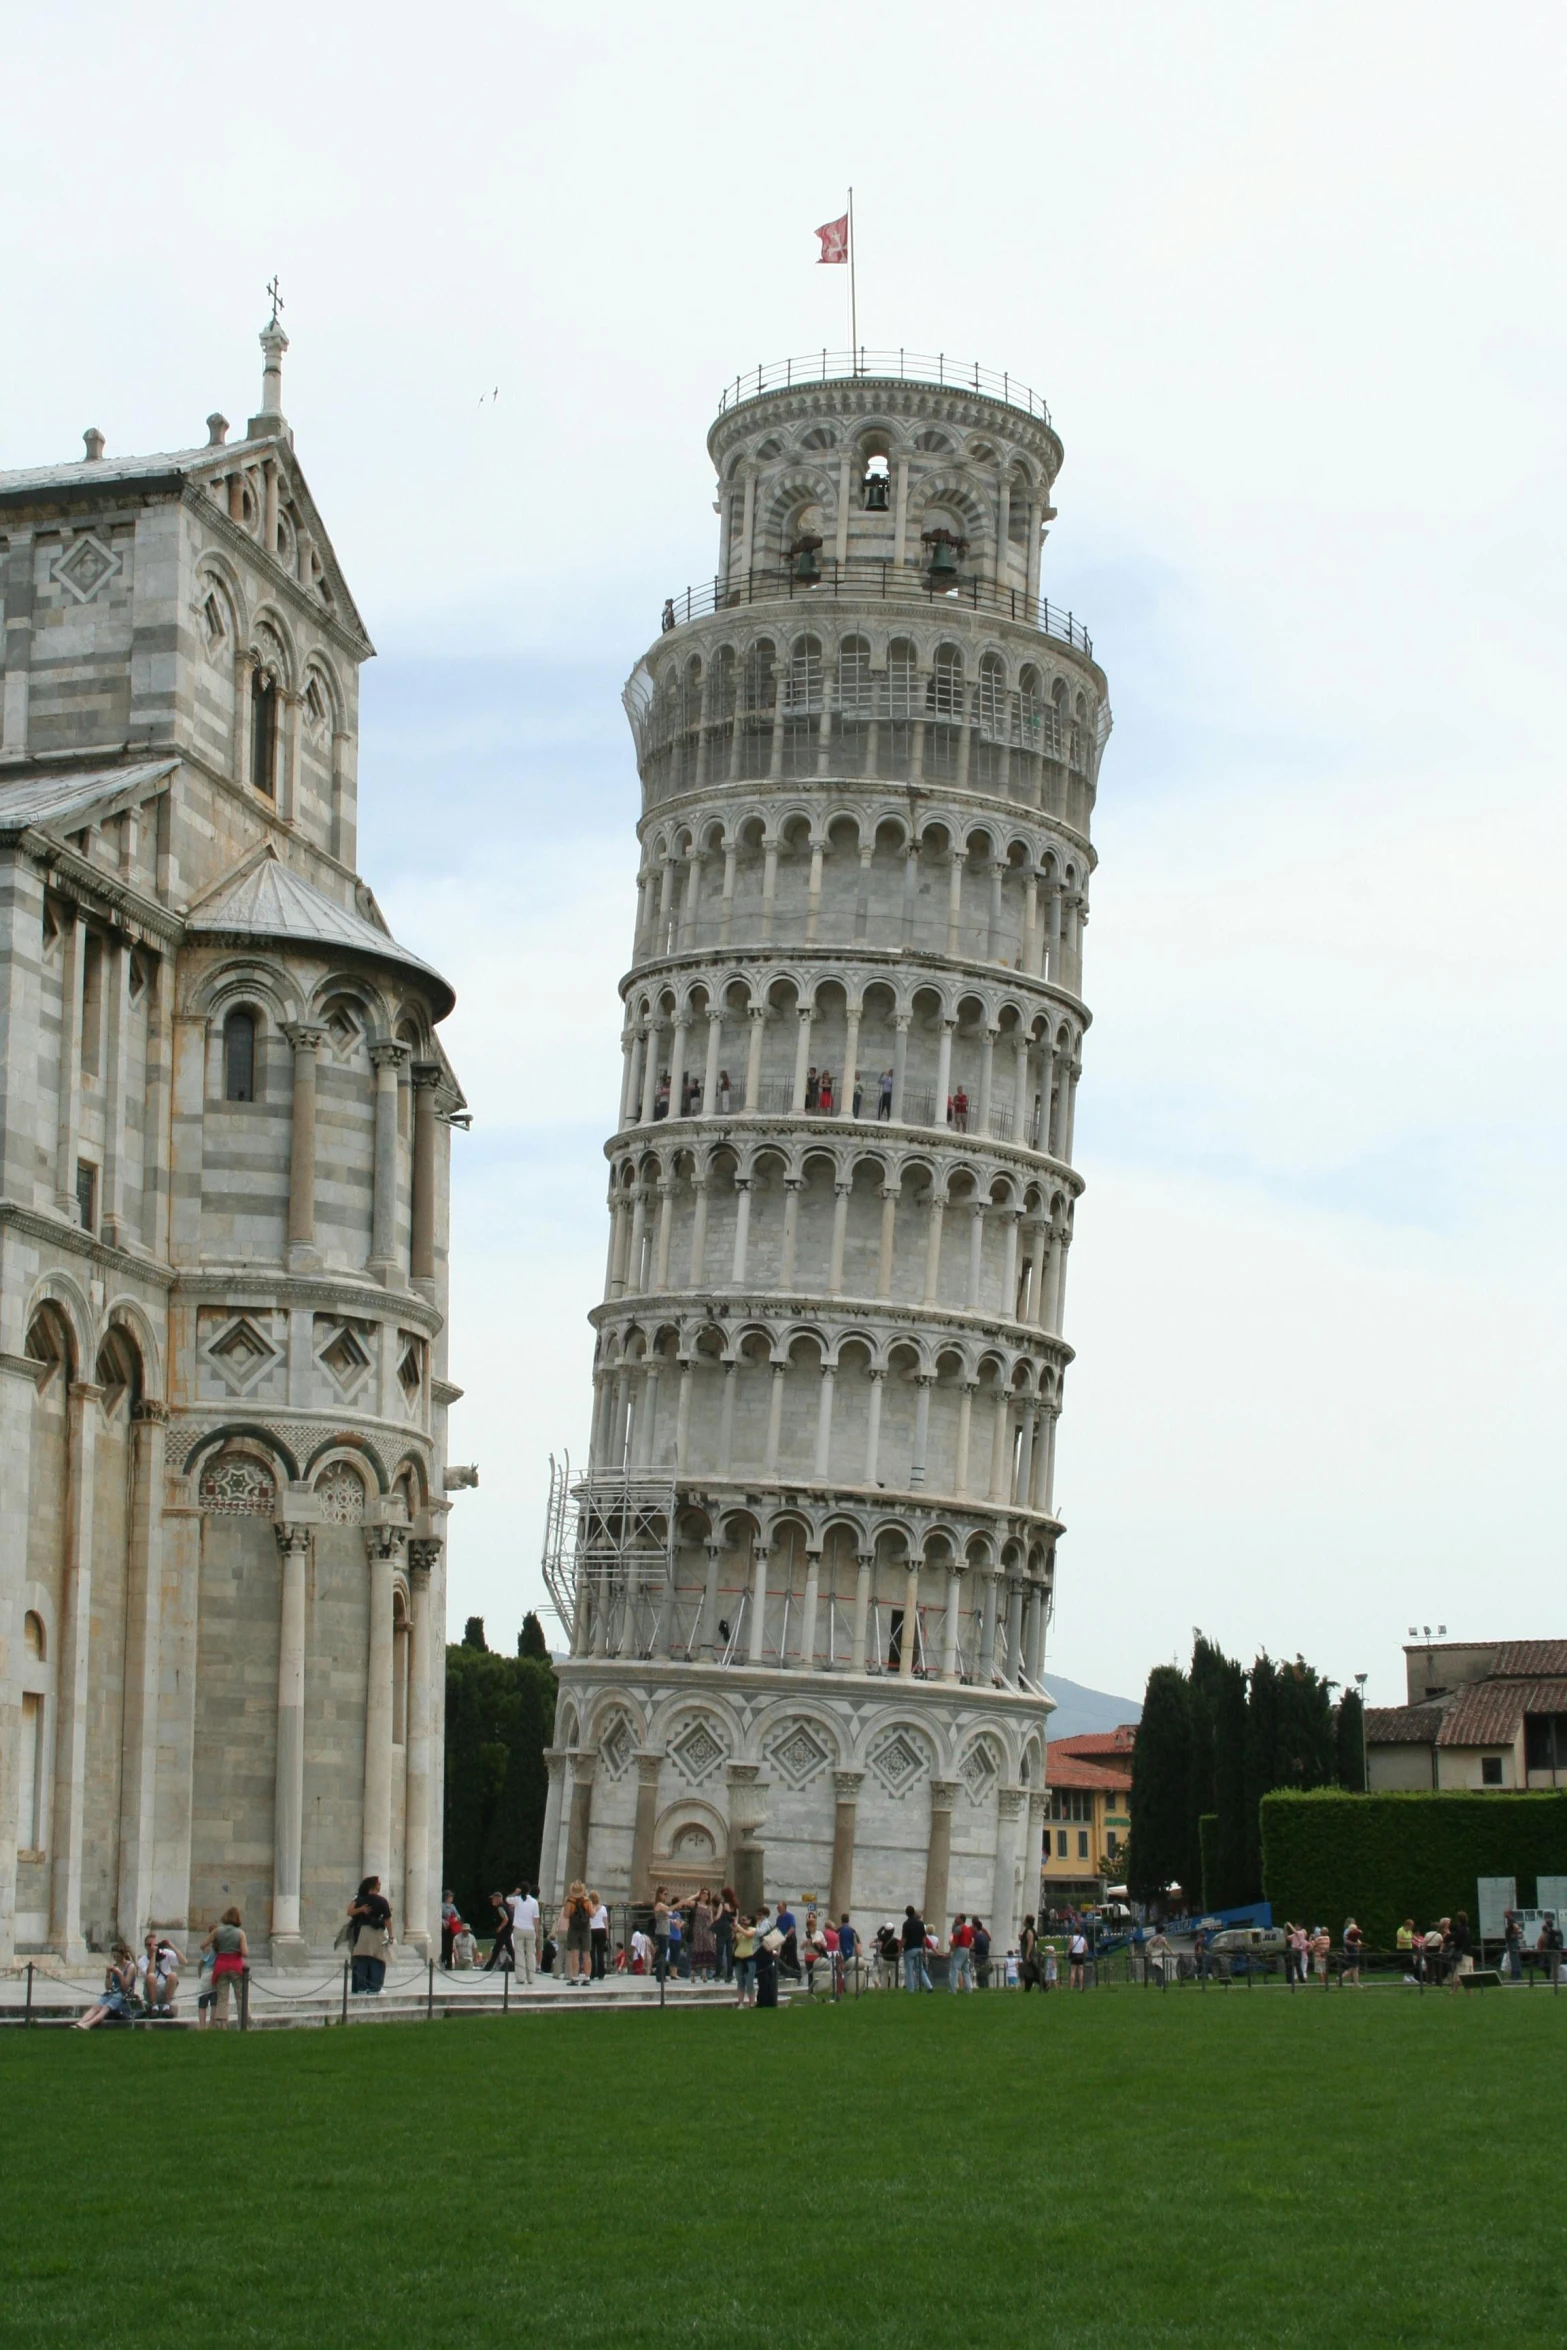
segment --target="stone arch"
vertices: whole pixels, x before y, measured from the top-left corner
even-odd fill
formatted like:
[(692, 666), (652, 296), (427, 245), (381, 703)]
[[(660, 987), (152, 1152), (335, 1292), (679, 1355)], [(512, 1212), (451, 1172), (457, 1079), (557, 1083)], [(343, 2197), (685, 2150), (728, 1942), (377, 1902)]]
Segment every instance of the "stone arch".
[(384, 1496), (390, 1489), (390, 1482), (376, 1450), (367, 1438), (348, 1431), (336, 1431), (322, 1440), (306, 1458), (302, 1473), (302, 1481), (314, 1483), (321, 1470), (336, 1460), (348, 1460), (365, 1482), (371, 1495)]
[(128, 1333), (139, 1354), (141, 1368), (142, 1400), (161, 1400), (166, 1392), (161, 1349), (153, 1323), (143, 1307), (135, 1298), (121, 1294), (111, 1301), (104, 1316), (105, 1330), (122, 1329)]
[(302, 1016), (296, 980), (282, 959), (264, 961), (253, 954), (232, 957), (201, 973), (187, 1004), (194, 1014), (219, 1024), (231, 1009), (252, 1004), (263, 1012), (277, 1034)]
[[(93, 1317), (86, 1298), (71, 1275), (57, 1268), (44, 1272), (31, 1290), (24, 1319), (27, 1335), (26, 1350), (33, 1360), (60, 1363), (70, 1381), (84, 1376), (80, 1367), (92, 1358)], [(48, 1356), (33, 1353), (33, 1329), (42, 1321), (54, 1351)]]
[(275, 603), (267, 601), (257, 607), (249, 632), (249, 650), (257, 666), (285, 693), (292, 693), (298, 673), (298, 651), (294, 632), (284, 613)]

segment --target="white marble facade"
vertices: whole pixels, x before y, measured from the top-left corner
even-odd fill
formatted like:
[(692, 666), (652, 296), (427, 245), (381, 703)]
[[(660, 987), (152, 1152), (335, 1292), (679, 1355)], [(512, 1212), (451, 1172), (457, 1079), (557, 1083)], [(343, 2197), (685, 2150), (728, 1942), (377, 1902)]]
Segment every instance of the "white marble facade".
[(288, 1963), (328, 1947), (360, 1873), (383, 1875), (405, 1940), (428, 1939), (438, 1898), (443, 1672), (448, 1144), (464, 1100), (435, 1033), (454, 1000), (445, 980), (392, 938), (356, 868), (358, 666), (372, 650), (302, 473), (280, 399), (284, 335), (264, 331), (262, 403), (239, 440), (213, 415), (202, 447), (120, 460), (90, 431), (82, 460), (0, 475), (3, 707), (0, 767), (0, 1965), (33, 1951), (68, 1959), (154, 1925), (192, 1936), (234, 1902), (257, 1949)]
[(1056, 1561), (1055, 1440), (1069, 1350), (1061, 1332), (1079, 1179), (1071, 1162), (1093, 805), (1109, 717), (1105, 680), (1081, 624), (1040, 595), (1040, 549), (1063, 451), (1040, 402), (1006, 378), (921, 382), (846, 365), (803, 384), (782, 369), (734, 387), (709, 435), (721, 525), (717, 575), (676, 599), (625, 692), (642, 779), (641, 860), (617, 1130), (608, 1143), (610, 1238), (597, 1337), (592, 1455), (553, 1579), (569, 1631), (542, 1864), (547, 1891), (578, 1875), (620, 1898), (729, 1877), (743, 1901), (816, 1898), (871, 1925), (912, 1899), (942, 1931), (956, 1908), (981, 1912), (1004, 1947), (1036, 1900), (1045, 1806), (1046, 1652)]

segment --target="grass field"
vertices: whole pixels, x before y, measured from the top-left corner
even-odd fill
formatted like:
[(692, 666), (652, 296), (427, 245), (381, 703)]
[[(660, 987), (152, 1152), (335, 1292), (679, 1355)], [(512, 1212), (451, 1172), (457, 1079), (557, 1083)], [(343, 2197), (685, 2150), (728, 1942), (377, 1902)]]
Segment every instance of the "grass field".
[(346, 2344), (758, 2345), (1191, 2343), (1436, 2344), (1560, 2339), (1567, 2330), (1567, 2198), (1562, 2181), (1567, 1999), (1539, 1996), (1141, 1994), (976, 1999), (889, 1996), (768, 2013), (678, 2009), (276, 2034), (0, 2033), (0, 2339), (7, 2345)]

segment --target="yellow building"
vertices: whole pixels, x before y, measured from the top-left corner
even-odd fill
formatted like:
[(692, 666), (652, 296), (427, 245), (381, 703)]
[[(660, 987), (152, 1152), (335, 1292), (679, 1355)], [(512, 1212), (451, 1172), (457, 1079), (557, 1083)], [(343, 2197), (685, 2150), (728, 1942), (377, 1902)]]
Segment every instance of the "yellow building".
[(1047, 1762), (1048, 1809), (1042, 1863), (1042, 1903), (1046, 1909), (1081, 1906), (1102, 1900), (1107, 1883), (1120, 1879), (1130, 1832), (1131, 1763), (1137, 1726), (1128, 1724), (1109, 1732), (1050, 1741)]

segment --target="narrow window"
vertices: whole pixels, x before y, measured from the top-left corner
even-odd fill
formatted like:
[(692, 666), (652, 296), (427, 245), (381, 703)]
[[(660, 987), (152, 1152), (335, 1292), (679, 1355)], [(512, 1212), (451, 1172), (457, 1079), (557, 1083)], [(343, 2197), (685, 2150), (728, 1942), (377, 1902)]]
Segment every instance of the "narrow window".
[(1078, 1834), (1078, 1858), (1086, 1860), (1089, 1856), (1089, 1840), (1087, 1832), (1080, 1830)]
[(887, 1659), (888, 1672), (897, 1672), (901, 1663), (905, 1610), (900, 1607), (893, 1607), (889, 1613), (889, 1637)]
[(24, 1850), (38, 1850), (43, 1842), (40, 1797), (45, 1775), (40, 1767), (43, 1726), (43, 1698), (35, 1692), (22, 1696), (18, 1823), (18, 1841)]
[(89, 1162), (79, 1161), (76, 1172), (76, 1196), (79, 1224), (84, 1231), (93, 1232), (96, 1227), (96, 1170)]
[(1503, 1765), (1501, 1756), (1486, 1756), (1482, 1758), (1482, 1784), (1488, 1786), (1501, 1786), (1503, 1782)]
[(251, 779), (255, 788), (270, 798), (275, 797), (276, 721), (276, 689), (271, 679), (258, 668), (253, 672), (251, 705), (252, 741)]
[(89, 931), (84, 940), (81, 1051), (81, 1069), (84, 1076), (98, 1077), (101, 1069), (101, 1040), (103, 1005), (103, 965), (104, 941)]
[(232, 1011), (225, 1021), (223, 1035), (224, 1072), (224, 1099), (233, 1102), (252, 1102), (255, 1098), (254, 1082), (255, 1066), (255, 1018), (251, 1012), (244, 1009)]

